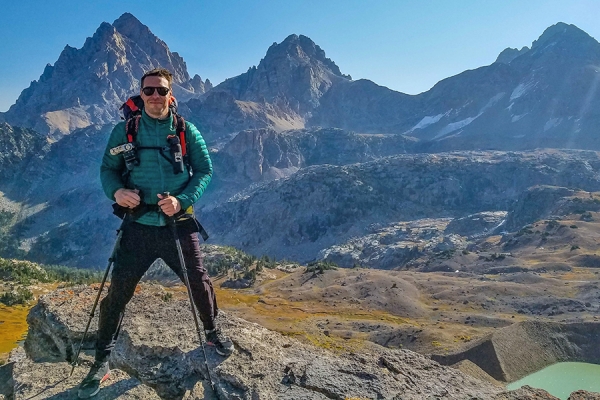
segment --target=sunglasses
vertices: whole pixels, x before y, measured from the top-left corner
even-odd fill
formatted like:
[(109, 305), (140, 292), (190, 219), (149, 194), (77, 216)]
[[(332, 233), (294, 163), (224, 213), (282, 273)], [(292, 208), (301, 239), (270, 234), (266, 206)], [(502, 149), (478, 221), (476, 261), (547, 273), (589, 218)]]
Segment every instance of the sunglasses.
[(170, 89), (165, 87), (153, 87), (147, 86), (142, 89), (142, 92), (147, 96), (152, 96), (156, 90), (160, 96), (165, 96), (169, 93)]

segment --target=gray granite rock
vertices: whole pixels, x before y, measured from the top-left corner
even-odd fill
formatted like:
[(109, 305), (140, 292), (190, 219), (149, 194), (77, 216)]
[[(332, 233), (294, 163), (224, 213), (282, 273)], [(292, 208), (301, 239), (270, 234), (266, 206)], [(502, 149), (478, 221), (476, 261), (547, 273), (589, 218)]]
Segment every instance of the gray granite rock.
[[(276, 398), (281, 399), (358, 398), (384, 398), (422, 399), (426, 396), (444, 396), (449, 399), (462, 399), (466, 397), (490, 398), (500, 392), (498, 388), (465, 375), (455, 369), (441, 366), (428, 358), (406, 350), (392, 350), (377, 346), (368, 346), (360, 353), (335, 354), (321, 348), (310, 346), (240, 319), (223, 314), (218, 318), (222, 328), (234, 341), (237, 350), (230, 358), (222, 358), (210, 347), (205, 348), (213, 382), (221, 398), (235, 399)], [(102, 393), (116, 393), (113, 398), (134, 398), (129, 396), (170, 399), (195, 398), (200, 393), (210, 396), (211, 388), (186, 298), (180, 296), (168, 302), (162, 301), (157, 285), (144, 285), (128, 306), (125, 322), (115, 350), (111, 356), (111, 367), (119, 371)], [(90, 359), (87, 350), (83, 353), (83, 364), (77, 367), (74, 377), (65, 381), (70, 366), (58, 356), (51, 362), (33, 361), (46, 349), (56, 356), (53, 350), (72, 347), (87, 316), (85, 312), (93, 300), (94, 290), (82, 288), (59, 290), (44, 297), (29, 319), (46, 319), (32, 324), (25, 348), (36, 350), (15, 363), (14, 373), (16, 399), (52, 392), (53, 398), (67, 398), (87, 371)], [(39, 327), (45, 327), (43, 334), (34, 334)]]

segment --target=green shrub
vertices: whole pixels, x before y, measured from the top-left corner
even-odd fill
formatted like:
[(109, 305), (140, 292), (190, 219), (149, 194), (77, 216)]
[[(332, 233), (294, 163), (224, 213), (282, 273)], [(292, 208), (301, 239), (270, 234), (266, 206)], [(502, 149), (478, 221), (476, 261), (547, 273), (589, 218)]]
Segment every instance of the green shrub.
[(32, 281), (46, 282), (50, 282), (51, 280), (46, 271), (39, 266), (38, 264), (27, 261), (16, 260), (12, 259), (4, 259), (0, 258), (0, 279), (11, 282), (24, 285), (28, 285), (32, 283)]
[(529, 225), (519, 230), (515, 235), (515, 237), (519, 237), (528, 234), (532, 234), (534, 233), (530, 225)]
[(102, 281), (103, 276), (103, 272), (97, 270), (76, 268), (56, 265), (41, 266), (45, 270), (52, 281), (65, 282), (76, 284), (88, 284)]
[(33, 293), (26, 288), (20, 287), (16, 287), (18, 288), (12, 290), (8, 292), (3, 293), (0, 297), (0, 303), (10, 306), (25, 304), (33, 299)]
[(80, 269), (71, 267), (54, 265), (42, 265), (28, 261), (0, 258), (0, 279), (6, 281), (22, 285), (30, 285), (35, 282), (40, 282), (44, 283), (53, 282), (65, 282), (77, 284), (87, 284), (95, 282), (99, 282), (102, 278), (102, 273), (96, 270), (86, 269)]
[(272, 269), (276, 268), (277, 264), (278, 264), (275, 259), (270, 259), (267, 255), (263, 255), (257, 262), (257, 270), (260, 271), (264, 268)]
[(252, 282), (255, 282), (256, 280), (256, 270), (254, 269), (252, 270), (250, 270), (245, 273), (242, 278), (248, 280)]
[(593, 221), (593, 217), (591, 213), (589, 212), (585, 212), (580, 216), (580, 220), (589, 222)]
[(237, 266), (242, 268), (244, 271), (248, 271), (252, 265), (256, 262), (256, 257), (230, 246), (219, 246), (217, 250), (213, 254), (207, 253), (203, 261), (203, 265), (208, 271), (210, 276), (217, 276), (226, 274)]
[(340, 267), (336, 264), (332, 262), (321, 260), (317, 260), (319, 261), (313, 261), (308, 264), (305, 272), (313, 272), (323, 274), (325, 270), (335, 270), (339, 268)]

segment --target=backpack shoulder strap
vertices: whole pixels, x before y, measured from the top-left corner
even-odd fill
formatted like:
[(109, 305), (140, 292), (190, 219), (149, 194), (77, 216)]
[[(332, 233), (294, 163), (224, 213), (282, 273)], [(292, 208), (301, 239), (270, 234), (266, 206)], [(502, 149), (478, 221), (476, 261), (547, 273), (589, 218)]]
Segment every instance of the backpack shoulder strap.
[(136, 140), (139, 127), (139, 122), (141, 118), (141, 115), (137, 115), (127, 119), (126, 124), (126, 132), (128, 143), (134, 143)]
[(182, 154), (184, 157), (187, 155), (186, 136), (186, 126), (184, 118), (177, 114), (174, 114), (173, 123), (176, 131), (176, 135), (179, 137), (182, 149)]

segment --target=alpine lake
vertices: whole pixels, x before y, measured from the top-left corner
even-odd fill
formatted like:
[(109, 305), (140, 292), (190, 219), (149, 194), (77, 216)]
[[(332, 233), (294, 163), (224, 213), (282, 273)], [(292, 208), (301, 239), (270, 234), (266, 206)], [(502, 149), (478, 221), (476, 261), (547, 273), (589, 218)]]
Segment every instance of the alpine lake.
[(578, 390), (585, 390), (591, 392), (600, 392), (600, 365), (580, 362), (563, 362), (554, 364), (507, 385), (507, 390), (514, 390), (526, 385), (536, 388), (543, 389), (562, 400), (567, 400), (571, 393)]

